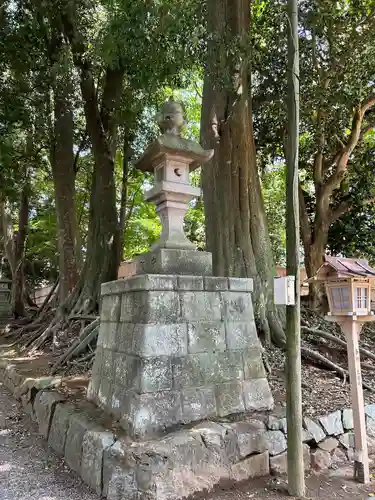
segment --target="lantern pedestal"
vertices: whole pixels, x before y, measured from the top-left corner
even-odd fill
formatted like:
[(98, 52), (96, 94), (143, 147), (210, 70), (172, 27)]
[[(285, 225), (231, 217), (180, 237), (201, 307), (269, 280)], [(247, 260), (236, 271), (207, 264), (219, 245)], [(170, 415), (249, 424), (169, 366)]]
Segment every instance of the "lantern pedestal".
[(11, 315), (11, 303), (10, 299), (11, 291), (11, 281), (7, 279), (3, 278), (0, 278), (0, 317), (7, 318)]
[(360, 360), (359, 343), (359, 338), (363, 323), (375, 320), (374, 316), (334, 317), (330, 316), (328, 320), (338, 322), (346, 338), (352, 404), (353, 408), (353, 417), (355, 441), (354, 474), (354, 479), (359, 482), (365, 484), (370, 483), (369, 463), (367, 441), (366, 424)]

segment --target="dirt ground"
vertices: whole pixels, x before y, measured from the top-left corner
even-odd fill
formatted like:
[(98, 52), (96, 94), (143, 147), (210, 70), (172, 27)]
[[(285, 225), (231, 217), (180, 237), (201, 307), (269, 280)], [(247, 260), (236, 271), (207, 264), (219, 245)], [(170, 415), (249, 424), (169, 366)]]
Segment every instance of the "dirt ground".
[[(375, 481), (366, 486), (355, 483), (352, 478), (353, 474), (352, 466), (348, 465), (331, 471), (324, 475), (311, 475), (306, 478), (306, 500), (320, 499), (321, 500), (334, 500), (338, 499), (347, 500), (360, 500), (375, 497)], [(214, 491), (206, 495), (200, 495), (194, 498), (195, 500), (283, 500), (295, 498), (288, 495), (286, 479), (274, 478), (248, 482), (231, 489), (222, 489), (218, 488)], [(375, 462), (373, 468), (375, 473)]]

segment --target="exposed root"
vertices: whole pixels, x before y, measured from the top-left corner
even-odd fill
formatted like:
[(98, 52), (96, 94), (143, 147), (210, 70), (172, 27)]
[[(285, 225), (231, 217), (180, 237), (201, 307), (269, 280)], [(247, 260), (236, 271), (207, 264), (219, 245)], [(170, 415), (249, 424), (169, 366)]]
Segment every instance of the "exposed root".
[[(301, 351), (302, 356), (306, 359), (314, 360), (319, 364), (334, 371), (344, 379), (344, 381), (349, 380), (349, 372), (338, 365), (334, 363), (327, 358), (321, 354), (309, 348), (302, 346)], [(363, 388), (371, 392), (375, 392), (375, 389), (371, 386), (364, 382), (362, 384)]]
[[(324, 331), (320, 329), (310, 328), (311, 327), (302, 326), (301, 329), (302, 330), (314, 335), (324, 338), (345, 348), (345, 351), (347, 348), (347, 343), (343, 340), (336, 336)], [(364, 356), (369, 358), (375, 360), (375, 354), (371, 352), (366, 349), (360, 347), (359, 349), (361, 354), (365, 355)]]
[(70, 347), (55, 363), (52, 368), (52, 374), (56, 373), (57, 369), (58, 369), (73, 358), (77, 356), (82, 353), (91, 342), (96, 339), (99, 329), (99, 318), (96, 318), (95, 320), (83, 329), (78, 338)]

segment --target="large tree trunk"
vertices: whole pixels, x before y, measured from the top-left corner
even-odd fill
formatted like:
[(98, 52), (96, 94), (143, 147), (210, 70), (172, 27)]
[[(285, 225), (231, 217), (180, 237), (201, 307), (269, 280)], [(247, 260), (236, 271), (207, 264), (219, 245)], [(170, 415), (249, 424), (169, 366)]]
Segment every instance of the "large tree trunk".
[(95, 164), (92, 181), (90, 201), (89, 225), (86, 260), (81, 278), (81, 295), (77, 307), (89, 311), (98, 307), (100, 296), (100, 283), (116, 279), (119, 265), (119, 242), (120, 234), (118, 216), (116, 206), (116, 193), (114, 175), (114, 156), (117, 127), (116, 113), (120, 102), (124, 69), (108, 67), (104, 79), (103, 100), (100, 107), (94, 80), (91, 61), (87, 58), (86, 43), (78, 29), (75, 23), (76, 15), (73, 4), (67, 4), (62, 18), (64, 32), (70, 43), (75, 65), (80, 73), (80, 84), (84, 105), (87, 129), (91, 142)]
[[(207, 247), (213, 254), (214, 275), (245, 276), (254, 278), (255, 290), (254, 294), (256, 319), (260, 328), (268, 339), (271, 332), (274, 342), (283, 345), (285, 338), (278, 312), (273, 303), (273, 287), (274, 267), (271, 247), (256, 160), (256, 153), (253, 132), (249, 75), (249, 54), (241, 54), (237, 61), (234, 56), (227, 57), (227, 48), (222, 41), (234, 46), (241, 40), (241, 47), (247, 46), (250, 26), (250, 3), (246, 0), (237, 0), (233, 2), (226, 0), (208, 0), (208, 27), (211, 37), (207, 71), (204, 85), (202, 119), (202, 142), (205, 147), (215, 149), (215, 155), (210, 164), (204, 166), (202, 180), (205, 204)], [(223, 86), (223, 75), (228, 75)]]
[(59, 291), (60, 304), (63, 304), (78, 282), (79, 274), (79, 247), (77, 235), (77, 219), (75, 189), (75, 179), (73, 145), (73, 115), (70, 103), (68, 77), (66, 76), (56, 81), (54, 96), (54, 109), (55, 121), (54, 125), (55, 139), (52, 156), (52, 169), (54, 181), (58, 231), (59, 269), (60, 282)]
[(24, 299), (25, 295), (25, 285), (24, 266), (25, 248), (28, 229), (29, 208), (28, 185), (24, 185), (20, 197), (20, 203), (18, 221), (18, 231), (14, 234), (13, 227), (13, 221), (4, 198), (0, 200), (1, 231), (3, 236), (4, 246), (4, 252), (10, 267), (12, 276), (11, 299), (11, 305), (13, 314), (17, 317), (26, 315)]

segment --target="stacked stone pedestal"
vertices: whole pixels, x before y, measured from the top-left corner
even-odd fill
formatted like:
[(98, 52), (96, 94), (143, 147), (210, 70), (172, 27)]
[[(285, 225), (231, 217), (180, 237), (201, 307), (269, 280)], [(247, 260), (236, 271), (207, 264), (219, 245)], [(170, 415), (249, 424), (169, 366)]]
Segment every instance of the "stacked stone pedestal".
[(220, 417), (232, 414), (271, 408), (273, 401), (266, 378), (261, 358), (261, 348), (256, 332), (251, 298), (252, 280), (248, 279), (194, 276), (155, 275), (137, 276), (104, 284), (102, 290), (101, 324), (97, 350), (88, 394), (90, 398), (120, 421), (121, 426), (132, 436), (144, 438), (160, 433), (177, 425), (201, 420), (210, 417)]
[(0, 278), (0, 319), (3, 318), (8, 318), (11, 316), (11, 312), (10, 293), (11, 284), (10, 280)]

